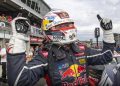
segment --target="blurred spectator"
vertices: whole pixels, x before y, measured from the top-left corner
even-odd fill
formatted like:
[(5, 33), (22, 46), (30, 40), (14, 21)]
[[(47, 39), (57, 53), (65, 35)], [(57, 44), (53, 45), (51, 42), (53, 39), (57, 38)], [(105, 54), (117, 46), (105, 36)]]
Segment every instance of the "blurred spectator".
[(4, 48), (1, 48), (0, 55), (1, 55), (1, 59), (2, 69), (2, 82), (6, 83), (7, 82), (6, 75), (6, 62), (7, 64), (6, 56), (7, 58), (6, 53), (6, 44)]
[(1, 21), (6, 21), (6, 19), (5, 14), (2, 14), (1, 19)]
[(12, 20), (12, 16), (7, 16), (7, 20), (9, 24)]
[(5, 16), (5, 14), (2, 14), (0, 17), (0, 21), (6, 22), (10, 23), (12, 20), (12, 16)]

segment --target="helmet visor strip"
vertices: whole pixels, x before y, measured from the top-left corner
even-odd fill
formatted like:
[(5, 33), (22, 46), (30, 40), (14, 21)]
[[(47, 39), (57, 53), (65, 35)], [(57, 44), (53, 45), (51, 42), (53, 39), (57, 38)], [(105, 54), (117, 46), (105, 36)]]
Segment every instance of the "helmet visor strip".
[(64, 30), (75, 29), (74, 22), (66, 22), (68, 23), (64, 23), (51, 27), (50, 30), (55, 31)]

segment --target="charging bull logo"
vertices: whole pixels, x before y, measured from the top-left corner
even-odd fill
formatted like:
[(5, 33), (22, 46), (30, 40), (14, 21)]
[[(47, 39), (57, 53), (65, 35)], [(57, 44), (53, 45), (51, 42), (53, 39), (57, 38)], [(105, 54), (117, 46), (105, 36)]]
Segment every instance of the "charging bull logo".
[(86, 71), (86, 70), (85, 66), (81, 66), (76, 64), (72, 65), (67, 69), (67, 70), (62, 73), (61, 72), (62, 78), (61, 77), (62, 81), (64, 79), (67, 77), (79, 77), (81, 73)]

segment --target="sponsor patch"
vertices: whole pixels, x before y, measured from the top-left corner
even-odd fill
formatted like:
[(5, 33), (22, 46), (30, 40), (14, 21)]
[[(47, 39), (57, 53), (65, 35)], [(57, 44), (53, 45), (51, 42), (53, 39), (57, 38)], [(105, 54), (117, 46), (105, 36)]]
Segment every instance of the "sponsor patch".
[(80, 59), (79, 62), (81, 64), (85, 64), (86, 62), (86, 60), (84, 59)]
[(67, 63), (63, 63), (65, 64), (58, 64), (58, 69), (60, 70), (66, 68), (70, 67), (69, 66), (69, 64)]
[(79, 65), (75, 64), (72, 65), (64, 71), (59, 70), (61, 71), (59, 71), (62, 77), (61, 76), (61, 80), (62, 80), (68, 77), (79, 77), (81, 73), (86, 72), (86, 67), (84, 66)]
[(51, 21), (53, 21), (55, 18), (55, 16), (47, 16), (46, 18)]

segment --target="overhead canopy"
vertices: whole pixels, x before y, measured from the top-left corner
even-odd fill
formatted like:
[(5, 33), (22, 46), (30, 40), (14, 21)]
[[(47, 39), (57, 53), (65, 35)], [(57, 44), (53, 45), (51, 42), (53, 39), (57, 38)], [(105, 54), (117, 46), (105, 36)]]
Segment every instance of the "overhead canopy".
[(32, 20), (30, 21), (34, 21), (35, 19), (35, 22), (40, 23), (42, 18), (45, 14), (51, 10), (51, 8), (42, 0), (0, 0), (0, 15), (4, 13), (6, 15), (12, 15), (12, 17), (15, 17), (19, 14), (17, 13), (22, 13), (23, 16), (28, 17)]

